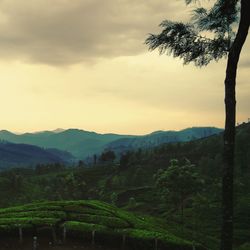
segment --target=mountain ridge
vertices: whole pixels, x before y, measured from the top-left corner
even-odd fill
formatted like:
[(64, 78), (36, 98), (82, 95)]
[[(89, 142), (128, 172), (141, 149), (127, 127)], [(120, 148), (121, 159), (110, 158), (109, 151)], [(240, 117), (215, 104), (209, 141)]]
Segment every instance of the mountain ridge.
[(31, 133), (16, 134), (6, 130), (0, 130), (0, 140), (5, 140), (14, 143), (21, 143), (28, 144), (44, 148), (54, 148), (68, 152), (78, 159), (84, 159), (100, 153), (106, 150), (113, 150), (117, 153), (120, 154), (125, 151), (141, 148), (156, 146), (165, 143), (183, 141), (188, 141), (193, 139), (197, 139), (222, 132), (222, 129), (211, 127), (193, 127), (177, 131), (170, 130), (168, 131), (157, 131), (144, 135), (123, 135), (112, 133), (106, 133), (102, 134), (92, 131), (88, 131), (72, 128), (60, 131), (56, 130)]
[(0, 144), (0, 168), (1, 170), (13, 167), (19, 167), (26, 166), (33, 167), (38, 164), (47, 164), (58, 163), (67, 164), (74, 161), (74, 157), (70, 153), (51, 148), (49, 149), (44, 149), (40, 147), (28, 144), (19, 144), (11, 143), (3, 140)]

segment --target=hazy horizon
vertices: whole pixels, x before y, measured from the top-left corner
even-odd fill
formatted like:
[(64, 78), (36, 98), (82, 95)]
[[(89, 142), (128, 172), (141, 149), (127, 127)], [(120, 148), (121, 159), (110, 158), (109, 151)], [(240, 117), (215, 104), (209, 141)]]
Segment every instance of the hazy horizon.
[[(56, 0), (52, 6), (50, 0), (24, 1), (5, 0), (0, 2), (0, 80), (1, 84), (0, 101), (0, 109), (1, 119), (0, 128), (20, 133), (49, 130), (59, 127), (68, 128), (78, 128), (99, 133), (144, 134), (159, 130), (177, 130), (194, 126), (205, 126), (224, 127), (224, 95), (225, 59), (201, 69), (193, 65), (183, 66), (181, 61), (165, 55), (160, 57), (157, 52), (150, 53), (144, 42), (148, 34), (159, 31), (158, 25), (165, 19), (186, 21), (194, 5), (186, 8), (184, 0), (174, 1), (155, 0), (121, 1), (109, 0), (102, 2), (95, 0)], [(248, 83), (250, 62), (249, 57), (250, 42), (249, 37), (242, 51), (237, 82), (237, 122), (247, 121), (250, 116), (249, 107), (250, 87)]]
[[(224, 129), (222, 127), (210, 126), (192, 126), (190, 127), (186, 127), (178, 129), (160, 129), (144, 133), (132, 134), (126, 134), (118, 133), (111, 131), (103, 132), (101, 131), (87, 130), (83, 128), (74, 128), (76, 127), (68, 128), (64, 128), (48, 129), (39, 131), (35, 130), (27, 131), (14, 131), (7, 129), (0, 129), (0, 133), (2, 131), (6, 131), (10, 132), (14, 134), (21, 135), (27, 133), (37, 133), (48, 132), (52, 132), (59, 133), (68, 130), (80, 130), (88, 132), (94, 132), (100, 134), (112, 134), (131, 135), (145, 135), (160, 131), (168, 132), (169, 131), (174, 131), (178, 132), (186, 129), (195, 128), (200, 127), (198, 128), (212, 127), (220, 129)], [(59, 130), (61, 131), (56, 131)]]

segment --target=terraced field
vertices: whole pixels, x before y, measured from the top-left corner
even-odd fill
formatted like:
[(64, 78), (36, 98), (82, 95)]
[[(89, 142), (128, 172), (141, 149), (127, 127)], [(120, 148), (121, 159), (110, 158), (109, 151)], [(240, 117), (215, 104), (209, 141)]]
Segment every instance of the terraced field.
[[(32, 249), (34, 244), (37, 249), (43, 249), (44, 242), (47, 242), (48, 246), (58, 249), (82, 249), (83, 244), (90, 244), (97, 249), (97, 245), (116, 247), (116, 249), (124, 248), (135, 249), (150, 249), (193, 250), (194, 244), (188, 241), (175, 236), (164, 229), (151, 219), (140, 217), (105, 203), (97, 201), (59, 201), (34, 203), (21, 206), (0, 209), (0, 249), (11, 249), (12, 245), (30, 245), (27, 249)], [(197, 244), (194, 249), (202, 249), (202, 247)], [(71, 243), (75, 246), (70, 248)]]

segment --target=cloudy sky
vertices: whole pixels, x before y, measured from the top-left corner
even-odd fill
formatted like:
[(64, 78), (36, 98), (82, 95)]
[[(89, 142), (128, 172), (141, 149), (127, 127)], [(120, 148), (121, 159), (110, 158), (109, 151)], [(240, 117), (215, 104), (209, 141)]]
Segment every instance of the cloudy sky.
[[(0, 97), (0, 128), (18, 132), (49, 130), (57, 128), (77, 128), (105, 133), (110, 132), (129, 134), (143, 134), (158, 130), (176, 130), (193, 126), (213, 126), (224, 127), (223, 81), (225, 72), (225, 60), (211, 64), (205, 68), (195, 68), (192, 64), (183, 66), (181, 61), (167, 56), (159, 56), (157, 52), (149, 52), (144, 42), (148, 34), (159, 31), (158, 24), (165, 19), (186, 21), (193, 6), (187, 8), (182, 0), (76, 0), (0, 0), (0, 82), (1, 86)], [(250, 118), (249, 105), (250, 92), (249, 75), (250, 60), (249, 55), (250, 42), (249, 38), (243, 50), (238, 76), (237, 99), (238, 109), (237, 121), (242, 122)]]

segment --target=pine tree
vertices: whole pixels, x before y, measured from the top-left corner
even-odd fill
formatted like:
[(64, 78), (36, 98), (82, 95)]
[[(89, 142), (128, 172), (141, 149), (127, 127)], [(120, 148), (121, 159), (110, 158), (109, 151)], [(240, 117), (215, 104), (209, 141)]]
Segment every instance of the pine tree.
[[(250, 0), (216, 0), (213, 6), (209, 9), (201, 7), (194, 9), (192, 17), (189, 23), (175, 22), (166, 20), (161, 23), (162, 31), (160, 34), (150, 34), (146, 41), (150, 50), (159, 49), (160, 54), (167, 53), (176, 57), (182, 58), (185, 64), (192, 62), (197, 66), (205, 66), (213, 60), (217, 61), (223, 57), (227, 57), (227, 62), (225, 82), (225, 122), (224, 141), (223, 164), (222, 189), (222, 214), (221, 245), (221, 250), (231, 250), (233, 243), (233, 195), (234, 163), (235, 135), (235, 128), (236, 106), (235, 92), (237, 68), (241, 50), (247, 37), (250, 21), (249, 8), (250, 10)], [(196, 2), (196, 0), (186, 0), (186, 3)], [(234, 30), (235, 24), (238, 24), (236, 33)], [(203, 34), (209, 33), (209, 37)]]

